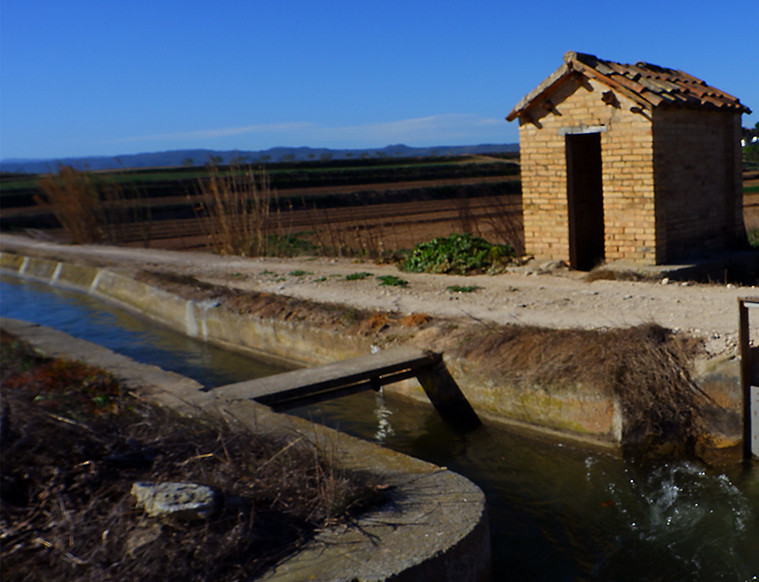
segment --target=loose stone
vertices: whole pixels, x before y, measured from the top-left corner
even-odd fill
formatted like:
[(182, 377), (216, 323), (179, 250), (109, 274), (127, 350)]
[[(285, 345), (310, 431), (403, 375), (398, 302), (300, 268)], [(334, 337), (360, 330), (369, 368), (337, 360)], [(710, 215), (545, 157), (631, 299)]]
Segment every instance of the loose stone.
[(136, 482), (132, 485), (131, 494), (136, 498), (138, 507), (142, 507), (147, 514), (152, 517), (171, 517), (184, 520), (201, 519), (208, 519), (218, 507), (219, 493), (212, 488), (207, 486), (193, 483), (181, 482), (153, 483), (147, 482)]

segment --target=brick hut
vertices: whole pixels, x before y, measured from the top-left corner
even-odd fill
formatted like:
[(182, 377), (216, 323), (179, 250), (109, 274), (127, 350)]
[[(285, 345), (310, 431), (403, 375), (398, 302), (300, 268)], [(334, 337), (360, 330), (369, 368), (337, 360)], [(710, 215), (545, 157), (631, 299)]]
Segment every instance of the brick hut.
[(731, 249), (745, 240), (742, 210), (741, 157), (741, 113), (751, 113), (739, 100), (684, 72), (641, 62), (631, 65), (601, 60), (592, 55), (567, 52), (563, 65), (517, 104), (506, 119), (519, 119), (525, 241), (526, 250), (537, 257), (566, 260), (575, 269), (587, 270), (604, 261), (624, 260), (647, 264), (670, 263), (709, 252)]

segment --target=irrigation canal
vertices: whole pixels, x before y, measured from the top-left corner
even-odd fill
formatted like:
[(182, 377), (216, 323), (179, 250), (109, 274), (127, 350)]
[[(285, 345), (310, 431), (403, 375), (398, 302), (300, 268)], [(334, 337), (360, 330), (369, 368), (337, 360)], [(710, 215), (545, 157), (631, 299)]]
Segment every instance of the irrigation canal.
[[(604, 580), (759, 581), (759, 465), (737, 466), (727, 471), (713, 471), (692, 463), (675, 463), (641, 467), (607, 454), (566, 443), (541, 440), (489, 423), (465, 435), (448, 428), (431, 407), (373, 393), (361, 393), (298, 409), (294, 413), (452, 469), (470, 478), (485, 491), (488, 501), (493, 549), (494, 580)], [(3, 316), (36, 322), (103, 345), (135, 359), (190, 376), (209, 388), (283, 371), (277, 367), (210, 346), (161, 327), (86, 295), (2, 275), (0, 279), (0, 308)]]

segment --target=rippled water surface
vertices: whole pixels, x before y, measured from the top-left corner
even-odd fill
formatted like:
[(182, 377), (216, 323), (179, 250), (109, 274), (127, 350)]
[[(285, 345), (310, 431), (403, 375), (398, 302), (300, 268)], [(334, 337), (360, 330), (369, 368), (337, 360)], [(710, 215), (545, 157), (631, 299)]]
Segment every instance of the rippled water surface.
[[(483, 488), (488, 500), (494, 560), (494, 580), (662, 580), (759, 580), (759, 466), (738, 466), (726, 472), (714, 471), (689, 462), (641, 467), (608, 455), (560, 442), (539, 440), (490, 423), (466, 435), (450, 430), (430, 407), (368, 392), (300, 409), (296, 413), (462, 473)], [(0, 309), (2, 315), (49, 325), (133, 357), (190, 376), (209, 387), (278, 372), (278, 368), (192, 340), (84, 295), (4, 276), (0, 281)]]

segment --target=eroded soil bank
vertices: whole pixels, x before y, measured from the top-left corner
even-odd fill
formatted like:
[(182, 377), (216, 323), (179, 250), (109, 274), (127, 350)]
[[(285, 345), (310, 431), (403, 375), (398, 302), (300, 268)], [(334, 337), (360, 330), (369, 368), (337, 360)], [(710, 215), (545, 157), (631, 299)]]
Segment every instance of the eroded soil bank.
[[(402, 275), (411, 282), (407, 288), (380, 287), (375, 277), (384, 274), (400, 275), (394, 267), (335, 260), (291, 261), (229, 258), (203, 254), (98, 247), (71, 247), (2, 236), (3, 267), (85, 289), (141, 310), (156, 319), (218, 343), (266, 352), (305, 364), (324, 363), (400, 343), (443, 352), (450, 370), (478, 412), (559, 433), (631, 449), (695, 455), (713, 462), (739, 453), (738, 370), (734, 339), (737, 334), (736, 298), (754, 293), (752, 289), (653, 282), (606, 281), (584, 282), (572, 273), (537, 275), (535, 269), (491, 277), (447, 277), (431, 275)], [(451, 293), (447, 287), (463, 284), (482, 288), (472, 293)], [(398, 388), (416, 398), (425, 398), (419, 387), (408, 385)], [(346, 276), (358, 271), (372, 275), (350, 281)], [(47, 261), (25, 261), (21, 256), (49, 257)], [(95, 267), (90, 271), (67, 266), (73, 263)]]

